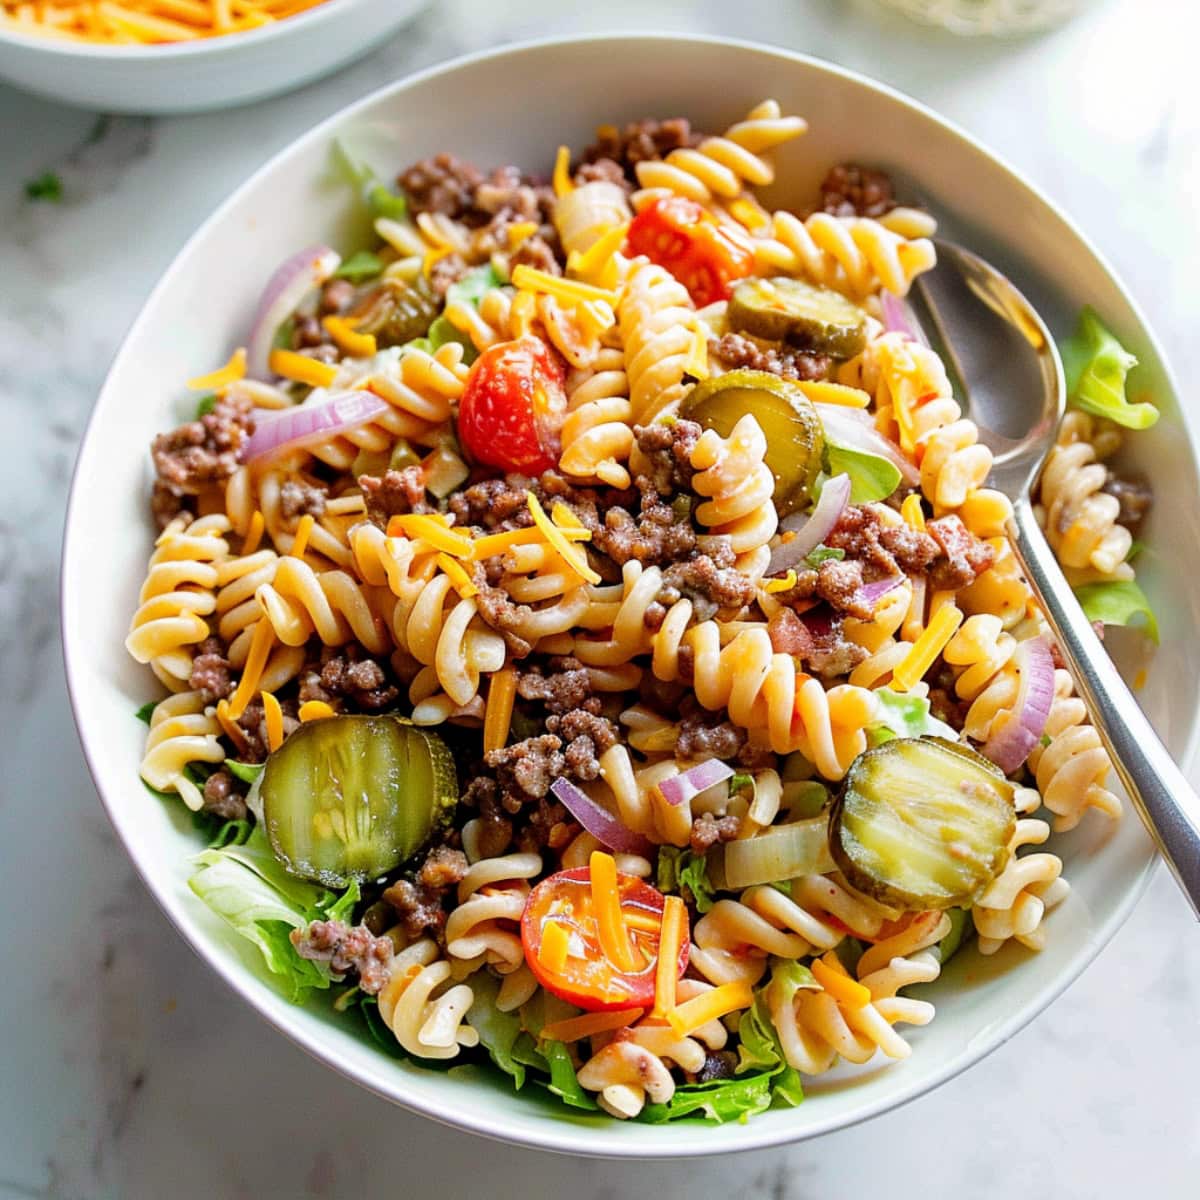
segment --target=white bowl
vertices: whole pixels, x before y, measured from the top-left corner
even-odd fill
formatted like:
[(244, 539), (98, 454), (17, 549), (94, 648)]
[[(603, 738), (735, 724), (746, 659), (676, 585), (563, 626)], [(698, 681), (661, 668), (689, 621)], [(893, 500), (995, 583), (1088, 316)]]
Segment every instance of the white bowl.
[(1158, 609), (1165, 642), (1141, 699), (1177, 757), (1189, 753), (1197, 727), (1200, 601), (1190, 580), (1166, 565), (1190, 561), (1200, 540), (1197, 465), (1165, 364), (1141, 317), (1104, 262), (1078, 231), (1026, 182), (964, 134), (908, 99), (841, 69), (790, 53), (725, 41), (637, 35), (570, 40), (512, 47), (444, 66), (391, 86), (330, 119), (267, 164), (213, 215), (185, 247), (148, 301), (111, 369), (79, 456), (67, 524), (62, 582), (63, 629), (70, 689), (86, 755), (112, 820), (149, 887), (186, 939), (242, 997), (313, 1055), (390, 1100), (443, 1121), (497, 1138), (555, 1150), (619, 1156), (673, 1156), (735, 1151), (809, 1137), (890, 1109), (959, 1072), (1014, 1034), (1067, 986), (1115, 932), (1144, 888), (1155, 859), (1132, 813), (1110, 834), (1098, 818), (1056, 842), (1074, 891), (1049, 920), (1049, 946), (1038, 956), (1013, 947), (991, 959), (964, 952), (926, 993), (939, 1007), (935, 1021), (911, 1034), (915, 1053), (905, 1062), (874, 1064), (853, 1081), (814, 1079), (804, 1104), (725, 1127), (649, 1126), (586, 1116), (511, 1090), (501, 1078), (473, 1068), (459, 1077), (389, 1058), (354, 1034), (323, 1005), (294, 1009), (271, 987), (245, 948), (187, 889), (188, 859), (198, 848), (186, 813), (148, 796), (137, 777), (145, 730), (131, 714), (153, 691), (150, 674), (131, 661), (121, 646), (150, 547), (148, 441), (181, 417), (181, 381), (222, 361), (243, 338), (260, 287), (276, 263), (295, 248), (318, 240), (344, 246), (351, 198), (327, 181), (330, 140), (351, 133), (357, 146), (370, 145), (381, 175), (444, 147), (484, 164), (515, 162), (548, 172), (558, 143), (582, 147), (598, 122), (685, 113), (704, 129), (719, 129), (767, 95), (811, 119), (812, 132), (782, 152), (776, 196), (802, 205), (829, 164), (850, 159), (891, 167), (945, 220), (944, 228), (1005, 267), (1062, 332), (1085, 302), (1095, 305), (1135, 352), (1164, 416), (1155, 428), (1132, 439), (1130, 459), (1148, 468), (1163, 504), (1151, 519), (1139, 572)]
[(203, 111), (233, 106), (296, 88), (365, 54), (427, 5), (430, 0), (328, 0), (315, 8), (249, 32), (208, 39), (151, 46), (107, 45), (68, 41), (22, 34), (0, 26), (0, 79), (56, 101), (109, 112), (168, 113)]

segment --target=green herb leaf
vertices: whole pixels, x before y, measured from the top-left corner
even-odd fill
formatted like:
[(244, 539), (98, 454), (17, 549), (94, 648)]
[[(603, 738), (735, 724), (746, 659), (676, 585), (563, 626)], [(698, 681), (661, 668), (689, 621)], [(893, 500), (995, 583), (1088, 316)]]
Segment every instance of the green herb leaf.
[(850, 502), (856, 504), (871, 502), (885, 499), (893, 493), (900, 484), (902, 478), (901, 473), (894, 463), (882, 456), (846, 446), (830, 443), (827, 436), (826, 452), (830, 477), (844, 473), (849, 475), (851, 480)]
[(360, 250), (355, 253), (345, 260), (334, 273), (334, 277), (348, 280), (356, 284), (377, 276), (383, 271), (384, 263), (374, 251)]
[(58, 202), (62, 200), (64, 192), (62, 181), (58, 175), (51, 171), (46, 171), (41, 175), (26, 181), (24, 188), (25, 195), (28, 200), (36, 202)]
[(376, 181), (364, 188), (364, 199), (371, 219), (384, 218), (397, 221), (404, 221), (408, 215), (408, 203), (404, 194), (393, 192), (383, 182)]
[(1127, 374), (1139, 362), (1103, 324), (1095, 311), (1089, 306), (1082, 311), (1076, 333), (1060, 345), (1069, 404), (1083, 411), (1109, 419), (1125, 427), (1140, 430), (1150, 427), (1158, 420), (1159, 410), (1150, 402), (1131, 403), (1127, 396)]
[(207, 393), (198, 399), (196, 406), (194, 419), (198, 420), (214, 410), (217, 398), (215, 393)]
[(148, 725), (150, 724), (152, 714), (159, 701), (148, 701), (137, 709), (134, 714), (137, 719)]
[(265, 763), (248, 763), (227, 759), (221, 766), (243, 782), (253, 785), (258, 779), (265, 767)]
[(1133, 581), (1112, 581), (1078, 585), (1074, 590), (1086, 616), (1091, 621), (1099, 621), (1105, 625), (1122, 626), (1130, 625), (1143, 627), (1147, 636), (1157, 645), (1159, 641), (1159, 631), (1156, 617), (1148, 600), (1140, 587)]
[(829, 560), (839, 561), (845, 559), (845, 549), (827, 546), (822, 543), (807, 555), (805, 560), (808, 565), (815, 569), (823, 562)]

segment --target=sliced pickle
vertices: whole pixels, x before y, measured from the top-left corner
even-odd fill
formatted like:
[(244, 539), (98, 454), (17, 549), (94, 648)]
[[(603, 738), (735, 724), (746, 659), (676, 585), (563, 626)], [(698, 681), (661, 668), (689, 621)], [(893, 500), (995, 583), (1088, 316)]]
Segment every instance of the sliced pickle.
[(1005, 867), (1009, 856), (1008, 846), (1016, 827), (1015, 788), (990, 762), (967, 747), (937, 737), (896, 738), (861, 754), (850, 767), (831, 815), (830, 848), (835, 861), (853, 887), (887, 905), (915, 912), (971, 904)]
[(767, 438), (766, 462), (775, 479), (774, 502), (781, 516), (808, 506), (811, 490), (822, 467), (825, 434), (815, 407), (796, 385), (767, 372), (741, 369), (698, 383), (683, 399), (680, 415), (728, 437), (737, 421), (747, 412), (754, 415)]
[(727, 319), (732, 329), (777, 342), (785, 341), (840, 359), (850, 358), (862, 350), (866, 339), (866, 317), (863, 311), (838, 292), (788, 277), (749, 278), (738, 284), (728, 302)]
[(291, 734), (268, 758), (261, 779), (261, 797), (266, 831), (275, 855), (291, 874), (334, 887), (376, 879), (396, 869), (420, 851), (451, 820), (458, 796), (454, 757), (437, 735), (392, 716), (344, 715), (308, 722)]
[(380, 347), (404, 344), (427, 333), (441, 306), (428, 281), (420, 276), (413, 284), (387, 280), (367, 295), (352, 315), (357, 332), (375, 335)]

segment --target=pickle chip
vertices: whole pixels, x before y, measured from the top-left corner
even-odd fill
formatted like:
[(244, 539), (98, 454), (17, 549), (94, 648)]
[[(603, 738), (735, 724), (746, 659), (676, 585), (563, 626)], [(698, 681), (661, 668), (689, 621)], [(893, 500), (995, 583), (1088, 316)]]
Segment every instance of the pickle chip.
[(866, 339), (866, 317), (863, 311), (838, 292), (788, 277), (748, 278), (737, 285), (728, 301), (727, 320), (732, 329), (777, 342), (783, 341), (840, 359), (851, 358), (863, 349)]
[(452, 754), (437, 735), (392, 716), (342, 715), (305, 723), (268, 757), (260, 783), (265, 829), (275, 855), (291, 874), (336, 888), (381, 877), (399, 867), (428, 845), (437, 831), (449, 823), (459, 796)]
[(825, 443), (823, 426), (814, 405), (796, 385), (768, 372), (740, 369), (698, 383), (682, 400), (681, 415), (728, 437), (737, 422), (747, 411), (755, 416), (769, 443), (765, 460), (775, 479), (774, 503), (781, 516), (806, 507), (811, 499), (811, 490), (821, 470)]
[(892, 739), (858, 756), (848, 771), (830, 818), (830, 851), (851, 886), (884, 904), (912, 912), (970, 905), (1003, 870), (1009, 859), (1009, 843), (1016, 829), (1015, 787), (994, 765), (965, 745), (934, 737)]

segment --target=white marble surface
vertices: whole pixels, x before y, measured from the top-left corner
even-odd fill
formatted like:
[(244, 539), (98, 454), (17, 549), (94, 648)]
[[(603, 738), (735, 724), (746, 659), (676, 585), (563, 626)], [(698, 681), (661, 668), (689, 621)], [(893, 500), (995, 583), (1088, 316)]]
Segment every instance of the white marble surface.
[[(190, 231), (253, 167), (319, 118), (403, 73), (464, 51), (546, 32), (661, 27), (728, 33), (798, 48), (874, 74), (934, 105), (998, 148), (1074, 214), (1116, 264), (1167, 346), (1188, 400), (1200, 367), (1193, 268), (1200, 257), (1200, 82), (1191, 51), (1200, 28), (1190, 0), (1114, 0), (1093, 4), (1071, 25), (1035, 40), (969, 44), (917, 28), (863, 0), (711, 0), (693, 5), (624, 1), (585, 6), (534, 0), (489, 4), (447, 1), (366, 61), (301, 93), (232, 113), (167, 120), (106, 120), (0, 89), (0, 407), (9, 435), (0, 523), (0, 719), (6, 757), (0, 813), (0, 958), (7, 966), (0, 1073), (0, 1196), (147, 1198), (396, 1195), (607, 1198), (736, 1195), (757, 1198), (971, 1196), (1195, 1196), (1200, 1170), (1200, 941), (1186, 906), (1161, 872), (1126, 927), (1079, 982), (1040, 1019), (974, 1070), (900, 1112), (799, 1147), (696, 1164), (628, 1165), (556, 1158), (472, 1139), (387, 1106), (313, 1063), (239, 1004), (181, 944), (135, 877), (101, 810), (75, 741), (62, 680), (55, 612), (58, 546), (69, 471), (89, 409), (117, 343), (148, 291)], [(25, 203), (21, 182), (48, 167), (61, 174), (67, 193), (61, 205)]]

